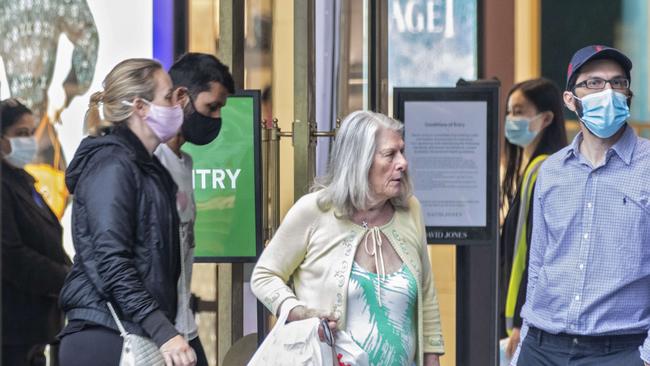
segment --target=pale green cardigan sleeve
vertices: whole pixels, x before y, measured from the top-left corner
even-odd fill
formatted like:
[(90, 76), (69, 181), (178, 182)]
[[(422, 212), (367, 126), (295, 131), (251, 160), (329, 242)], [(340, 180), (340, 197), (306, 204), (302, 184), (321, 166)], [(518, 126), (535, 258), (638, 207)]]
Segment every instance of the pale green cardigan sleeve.
[(412, 197), (409, 204), (411, 213), (419, 231), (419, 235), (421, 239), (420, 256), (422, 263), (422, 287), (423, 341), (423, 347), (424, 353), (429, 353), (444, 354), (444, 346), (437, 293), (434, 284), (434, 280), (428, 253), (428, 248), (424, 222), (419, 201), (414, 197)]
[(268, 245), (262, 253), (253, 271), (251, 279), (251, 289), (254, 294), (273, 314), (277, 315), (281, 304), (287, 299), (287, 305), (293, 307), (298, 302), (295, 293), (287, 284), (292, 274), (305, 258), (312, 225), (319, 211), (312, 196), (308, 195), (297, 201), (284, 218), (280, 226)]

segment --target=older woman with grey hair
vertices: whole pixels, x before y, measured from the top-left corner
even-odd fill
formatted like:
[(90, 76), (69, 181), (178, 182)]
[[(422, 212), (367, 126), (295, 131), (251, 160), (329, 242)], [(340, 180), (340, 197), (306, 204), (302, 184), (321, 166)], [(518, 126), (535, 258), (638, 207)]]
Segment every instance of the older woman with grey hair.
[(293, 321), (313, 317), (327, 319), (330, 329), (346, 330), (358, 345), (368, 353), (371, 365), (409, 366), (414, 365), (439, 365), (439, 356), (444, 352), (438, 303), (429, 261), (423, 220), (419, 202), (412, 194), (411, 184), (407, 171), (408, 164), (404, 155), (403, 124), (382, 114), (358, 110), (348, 115), (342, 123), (333, 146), (328, 174), (317, 181), (312, 192), (300, 198), (290, 210), (256, 265), (251, 279), (253, 292), (274, 314), (279, 314), (281, 308), (291, 309), (288, 320)]

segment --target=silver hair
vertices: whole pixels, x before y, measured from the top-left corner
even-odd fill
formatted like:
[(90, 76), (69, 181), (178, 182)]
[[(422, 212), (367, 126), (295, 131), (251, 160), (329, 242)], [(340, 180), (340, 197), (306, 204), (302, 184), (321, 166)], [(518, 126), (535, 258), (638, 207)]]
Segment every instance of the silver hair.
[[(349, 217), (359, 210), (367, 210), (372, 201), (372, 195), (369, 179), (369, 174), (377, 147), (377, 137), (380, 129), (391, 130), (403, 135), (403, 123), (382, 114), (368, 111), (356, 111), (351, 113), (342, 121), (331, 150), (327, 174), (315, 180), (312, 191), (319, 191), (318, 204), (321, 209), (334, 208), (338, 213)], [(389, 200), (395, 208), (408, 206), (408, 198), (412, 195), (411, 181), (407, 171), (402, 174), (400, 195)]]

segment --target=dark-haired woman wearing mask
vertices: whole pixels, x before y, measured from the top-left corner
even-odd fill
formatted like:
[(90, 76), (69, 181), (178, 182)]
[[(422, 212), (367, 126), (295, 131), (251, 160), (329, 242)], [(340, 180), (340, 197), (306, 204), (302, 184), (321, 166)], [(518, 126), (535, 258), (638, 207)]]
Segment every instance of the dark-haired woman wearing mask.
[(34, 116), (28, 108), (15, 99), (8, 99), (0, 102), (1, 130), (0, 146), (2, 155), (2, 364), (14, 366), (46, 365), (44, 351), (47, 344), (54, 341), (63, 324), (63, 315), (57, 304), (59, 293), (71, 264), (62, 246), (62, 229), (57, 218), (34, 186), (34, 179), (22, 168), (36, 156), (37, 144), (34, 135)]
[(526, 295), (529, 244), (532, 231), (532, 202), (537, 173), (543, 162), (547, 157), (567, 145), (567, 140), (564, 123), (561, 94), (556, 85), (549, 80), (541, 78), (524, 81), (513, 86), (508, 95), (505, 128), (505, 150), (507, 167), (502, 181), (501, 194), (501, 207), (508, 209), (502, 229), (500, 253), (501, 284), (499, 297), (501, 313), (500, 320), (502, 325), (500, 331), (501, 336), (510, 335), (505, 355), (511, 357), (519, 342), (519, 333), (522, 323), (520, 314)]

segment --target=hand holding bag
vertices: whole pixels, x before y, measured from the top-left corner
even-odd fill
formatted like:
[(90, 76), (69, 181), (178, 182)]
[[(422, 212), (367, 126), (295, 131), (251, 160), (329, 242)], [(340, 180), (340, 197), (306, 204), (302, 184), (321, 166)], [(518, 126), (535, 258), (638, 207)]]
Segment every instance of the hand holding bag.
[(355, 342), (350, 334), (345, 331), (338, 331), (335, 337), (329, 328), (327, 319), (322, 319), (320, 325), (323, 329), (324, 338), (326, 343), (331, 346), (334, 353), (334, 366), (369, 366), (368, 354)]
[(321, 321), (317, 318), (312, 318), (285, 323), (291, 310), (284, 306), (275, 325), (262, 344), (255, 353), (247, 366), (284, 366), (288, 365), (301, 366), (330, 366), (334, 364), (332, 348), (319, 340), (318, 331)]
[(345, 331), (337, 331), (335, 338), (335, 343), (334, 348), (336, 355), (335, 365), (340, 366), (369, 366), (368, 354), (353, 340), (350, 334)]
[(137, 335), (128, 333), (119, 319), (111, 303), (107, 301), (107, 305), (120, 331), (120, 335), (123, 339), (123, 344), (119, 366), (165, 366), (165, 363), (162, 354), (156, 344), (151, 339)]

